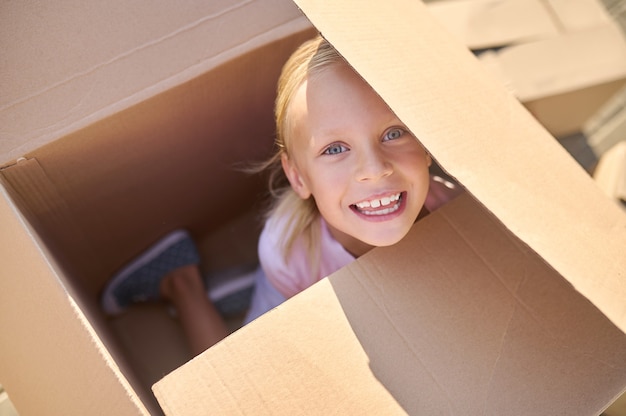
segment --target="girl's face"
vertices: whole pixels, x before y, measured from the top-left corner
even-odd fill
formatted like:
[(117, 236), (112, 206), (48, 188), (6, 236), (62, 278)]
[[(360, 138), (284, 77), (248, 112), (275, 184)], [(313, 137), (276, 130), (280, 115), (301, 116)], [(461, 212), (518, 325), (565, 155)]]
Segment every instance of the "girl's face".
[(291, 185), (301, 198), (313, 197), (321, 214), (328, 224), (332, 235), (353, 255), (359, 256), (374, 246), (385, 246), (394, 244), (404, 237), (416, 219), (424, 203), (428, 191), (430, 158), (423, 148), (377, 94), (347, 64), (333, 64), (309, 79), (299, 88), (293, 98), (288, 111), (290, 130), (289, 156), (283, 153), (282, 164)]

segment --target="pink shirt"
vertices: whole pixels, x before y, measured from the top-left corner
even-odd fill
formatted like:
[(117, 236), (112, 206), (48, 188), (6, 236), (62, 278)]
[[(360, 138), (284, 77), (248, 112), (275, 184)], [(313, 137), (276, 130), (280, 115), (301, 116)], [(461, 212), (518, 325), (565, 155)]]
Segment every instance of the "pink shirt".
[(320, 258), (317, 275), (312, 275), (313, 268), (310, 264), (302, 239), (296, 239), (291, 254), (285, 263), (282, 252), (282, 244), (285, 233), (285, 221), (281, 218), (273, 218), (267, 221), (259, 239), (259, 257), (261, 266), (268, 280), (285, 298), (289, 298), (302, 291), (318, 281), (352, 262), (355, 258), (345, 250), (343, 246), (332, 237), (324, 220), (318, 221), (317, 226), (321, 227), (320, 250)]
[[(286, 226), (284, 218), (270, 218), (266, 223), (260, 237), (258, 249), (260, 263), (267, 279), (285, 298), (289, 298), (302, 291), (318, 281), (352, 262), (355, 258), (345, 250), (343, 246), (332, 237), (325, 221), (322, 217), (316, 226), (321, 227), (320, 258), (317, 275), (312, 275), (313, 268), (309, 261), (302, 239), (296, 239), (290, 256), (286, 262), (282, 253), (282, 245)], [(431, 176), (429, 192), (424, 206), (431, 212), (448, 201), (452, 199), (462, 191), (459, 187), (436, 176)]]

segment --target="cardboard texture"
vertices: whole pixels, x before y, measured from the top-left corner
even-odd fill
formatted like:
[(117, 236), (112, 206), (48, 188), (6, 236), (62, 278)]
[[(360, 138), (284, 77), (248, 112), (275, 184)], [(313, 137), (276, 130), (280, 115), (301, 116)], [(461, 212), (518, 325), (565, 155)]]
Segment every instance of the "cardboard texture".
[(451, 33), (472, 50), (495, 48), (549, 38), (562, 34), (584, 30), (609, 23), (611, 19), (604, 5), (598, 0), (439, 0), (426, 3), (429, 10)]
[[(298, 1), (307, 16), (384, 98), (447, 171), (472, 193), (416, 227), (401, 246), (375, 251), (346, 270), (310, 289), (156, 383), (157, 403), (149, 386), (190, 358), (176, 326), (162, 305), (135, 308), (116, 321), (105, 318), (98, 306), (99, 291), (112, 273), (168, 230), (187, 227), (197, 241), (208, 270), (255, 262), (259, 218), (254, 214), (266, 183), (237, 170), (236, 162), (264, 159), (273, 146), (272, 104), (278, 71), (293, 49), (316, 31), (292, 2), (285, 0), (224, 0), (176, 5), (143, 1), (129, 3), (64, 0), (51, 5), (2, 2), (0, 42), (7, 65), (0, 66), (0, 222), (0, 380), (20, 415), (226, 414), (233, 412), (289, 414), (408, 413), (422, 409), (441, 414), (458, 414), (463, 404), (487, 414), (538, 413), (596, 414), (624, 389), (625, 265), (626, 217), (525, 109), (488, 74), (462, 43), (452, 37), (419, 1), (395, 0), (388, 3), (347, 0), (331, 2)], [(431, 240), (437, 248), (428, 262), (418, 262)], [(204, 387), (217, 381), (223, 384), (208, 391)], [(431, 227), (444, 228), (436, 237)], [(429, 279), (412, 279), (417, 272)]]
[(581, 131), (585, 122), (626, 83), (626, 41), (620, 28), (614, 23), (610, 23), (546, 39), (508, 47), (481, 55), (481, 60), (501, 81), (555, 137), (564, 137)]
[(2, 266), (2, 289), (0, 293), (0, 327), (2, 331), (0, 338), (0, 374), (4, 386), (20, 415), (48, 414), (53, 415), (118, 414), (122, 415), (147, 414), (146, 408), (134, 393), (128, 382), (87, 321), (82, 311), (68, 294), (67, 288), (60, 279), (58, 270), (54, 268), (33, 231), (11, 204), (6, 192), (2, 191), (0, 202), (0, 215), (3, 231), (0, 235), (0, 262)]
[(456, 200), (415, 225), (409, 236), (396, 246), (372, 251), (352, 264), (249, 325), (159, 382), (154, 389), (168, 415), (200, 415), (213, 408), (218, 414), (412, 414), (520, 414), (598, 414), (620, 391), (626, 379), (626, 337), (580, 294), (469, 196)]
[(266, 186), (264, 180), (241, 172), (235, 162), (265, 159), (273, 140), (272, 104), (279, 68), (294, 48), (312, 34), (310, 24), (290, 1), (196, 2), (177, 8), (168, 3), (138, 2), (130, 6), (66, 0), (51, 7), (3, 3), (0, 15), (12, 17), (0, 26), (8, 66), (2, 66), (0, 165), (3, 211), (0, 337), (0, 380), (20, 414), (96, 415), (162, 413), (149, 387), (165, 374), (191, 358), (179, 329), (163, 305), (135, 310), (116, 321), (107, 320), (99, 309), (98, 294), (111, 274), (165, 232), (180, 226), (191, 230), (210, 269), (255, 261), (259, 219), (252, 209)]
[[(223, 414), (362, 414), (367, 409), (375, 414), (599, 414), (626, 386), (624, 368), (626, 346), (625, 281), (626, 217), (512, 95), (497, 85), (468, 51), (448, 35), (419, 2), (401, 0), (362, 6), (361, 2), (347, 0), (330, 4), (301, 0), (297, 3), (320, 31), (389, 104), (449, 174), (462, 182), (480, 204), (464, 199), (441, 214), (449, 228), (425, 231), (418, 222), (412, 238), (390, 249), (379, 249), (267, 315), (157, 383), (154, 390), (167, 414), (199, 414), (210, 407)], [(389, 62), (397, 62), (391, 77)], [(429, 285), (439, 286), (435, 293), (428, 291)], [(431, 221), (442, 221), (436, 213)]]
[(0, 100), (0, 124), (2, 128), (1, 154), (4, 162), (20, 157), (44, 144), (98, 121), (203, 73), (211, 66), (216, 66), (274, 38), (280, 33), (286, 34), (297, 30), (297, 11), (293, 4), (284, 0), (246, 1), (219, 0), (208, 2), (193, 1), (179, 7), (142, 1), (129, 5), (124, 2), (104, 3), (93, 1), (64, 0), (53, 5), (36, 7), (19, 3), (3, 2), (0, 12), (5, 17), (0, 28), (0, 40), (4, 57), (12, 65), (2, 66), (3, 82)]
[[(425, 11), (422, 4), (399, 1), (395, 6), (407, 13), (399, 13), (392, 7), (373, 7), (355, 19), (339, 24), (337, 16), (355, 6), (347, 1), (340, 5), (316, 8), (307, 3), (306, 15), (387, 102), (443, 167), (522, 240), (537, 252), (622, 329), (626, 329), (626, 306), (621, 303), (626, 287), (620, 273), (626, 260), (619, 254), (626, 245), (626, 235), (623, 229), (626, 219), (602, 194), (593, 181), (540, 125), (519, 105), (518, 101), (494, 82), (470, 53), (449, 37)], [(371, 58), (390, 56), (398, 51), (388, 45), (403, 45), (403, 64), (394, 72), (397, 76), (389, 77), (383, 60)], [(398, 30), (383, 37), (379, 35), (383, 24), (374, 22), (376, 14), (398, 22)], [(359, 48), (360, 42), (367, 42), (368, 48)], [(619, 295), (608, 289), (607, 285), (620, 291)], [(350, 32), (362, 36), (347, 36)]]
[(462, 42), (471, 49), (476, 50), (498, 47), (554, 36), (559, 33), (559, 29), (550, 12), (542, 0), (446, 0), (432, 2), (427, 4), (429, 12), (436, 18), (452, 33)]
[(577, 31), (604, 25), (610, 23), (611, 19), (603, 2), (598, 0), (578, 0), (574, 1), (568, 0), (545, 0), (544, 3), (549, 9), (552, 15), (556, 18), (557, 24), (561, 31), (565, 33)]

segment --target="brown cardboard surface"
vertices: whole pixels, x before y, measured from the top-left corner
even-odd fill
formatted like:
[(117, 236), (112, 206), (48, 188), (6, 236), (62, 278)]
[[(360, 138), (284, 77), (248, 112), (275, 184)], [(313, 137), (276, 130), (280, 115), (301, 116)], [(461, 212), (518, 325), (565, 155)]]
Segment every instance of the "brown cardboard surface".
[(444, 26), (469, 48), (475, 50), (494, 48), (554, 37), (560, 34), (579, 31), (610, 23), (611, 19), (603, 3), (598, 0), (438, 0), (426, 3), (429, 10)]
[[(128, 4), (62, 1), (53, 7), (4, 2), (0, 12), (9, 18), (0, 27), (0, 41), (12, 66), (1, 67), (0, 140), (2, 198), (0, 203), (2, 283), (0, 298), (0, 379), (21, 414), (130, 414), (159, 413), (134, 372), (146, 362), (135, 362), (115, 338), (117, 329), (141, 327), (143, 320), (109, 324), (98, 311), (97, 292), (109, 274), (167, 229), (187, 225), (201, 241), (251, 207), (257, 185), (225, 167), (223, 156), (249, 159), (262, 155), (271, 143), (271, 96), (278, 69), (292, 48), (309, 35), (308, 25), (291, 2), (278, 0), (206, 2), (174, 8), (168, 3), (143, 2)], [(319, 27), (383, 95), (449, 172), (463, 181), (487, 211), (492, 210), (503, 223), (563, 275), (619, 327), (624, 330), (623, 237), (624, 222), (580, 173), (578, 168), (517, 103), (478, 68), (476, 61), (414, 2), (369, 5), (356, 1), (315, 5), (327, 9)], [(243, 401), (219, 400), (224, 408), (245, 408), (247, 393), (258, 399), (252, 413), (265, 408), (278, 412), (302, 402), (285, 396), (300, 383), (319, 401), (306, 403), (327, 414), (340, 407), (367, 414), (373, 407), (385, 415), (422, 405), (407, 397), (405, 367), (392, 359), (412, 354), (395, 354), (405, 331), (353, 318), (363, 306), (365, 317), (380, 315), (366, 312), (373, 299), (359, 288), (359, 279), (345, 279), (302, 294), (303, 302), (320, 302), (321, 309), (302, 310), (298, 303), (290, 303), (214, 349), (163, 382), (177, 395), (162, 402), (165, 410), (177, 409), (182, 398), (192, 396), (181, 411), (206, 412), (205, 372), (239, 369), (228, 394)], [(575, 328), (531, 350), (533, 357), (546, 355), (565, 380), (596, 379), (598, 368), (571, 366), (582, 350), (604, 369), (620, 356), (621, 337), (595, 312), (579, 318), (599, 323), (601, 345), (614, 336), (616, 341), (599, 360), (596, 345), (587, 348)], [(596, 388), (578, 384), (593, 394), (588, 404), (595, 409), (625, 384), (608, 369)], [(276, 355), (270, 365), (254, 366), (269, 335), (267, 326), (284, 325), (284, 348), (268, 347)], [(446, 373), (446, 379), (467, 398), (465, 380), (487, 379), (481, 368), (475, 373)], [(528, 361), (510, 360), (495, 368), (529, 372)], [(554, 352), (571, 339), (580, 349), (572, 349), (557, 363)], [(523, 333), (514, 342), (501, 344), (515, 350), (528, 328), (511, 326), (509, 334)], [(388, 77), (388, 65), (401, 57), (408, 61), (397, 67), (399, 77)], [(529, 380), (545, 381), (548, 376), (535, 366)], [(323, 312), (317, 325), (303, 326), (301, 320)], [(441, 403), (438, 387), (425, 383), (433, 392), (431, 406)], [(481, 321), (481, 334), (502, 331)], [(459, 336), (444, 326), (433, 331), (448, 333), (442, 341)], [(395, 44), (414, 46), (411, 54), (389, 47)], [(558, 317), (569, 317), (560, 301), (555, 307)], [(215, 205), (215, 195), (237, 206)], [(281, 372), (277, 388), (265, 381)], [(540, 392), (522, 391), (530, 397), (537, 393), (540, 403), (547, 401)], [(539, 339), (547, 339), (538, 326), (531, 326)], [(397, 328), (416, 329), (413, 319)], [(495, 306), (514, 310), (504, 299)], [(367, 269), (375, 270), (379, 261), (374, 257)], [(549, 279), (561, 289), (565, 280)], [(491, 397), (482, 389), (476, 400)], [(320, 386), (317, 376), (333, 382)], [(315, 342), (321, 333), (329, 343)], [(537, 175), (551, 165), (549, 175)]]
[[(381, 95), (445, 169), (462, 183), (479, 201), (614, 322), (621, 330), (626, 330), (626, 282), (622, 274), (626, 267), (626, 216), (604, 196), (590, 177), (511, 95), (496, 83), (469, 52), (442, 30), (441, 26), (430, 17), (422, 3), (401, 0), (371, 8), (347, 22), (341, 20), (342, 13), (355, 13), (358, 5), (350, 0), (330, 6), (317, 5), (301, 0), (299, 4), (314, 24)], [(403, 56), (402, 65), (394, 67), (394, 77), (388, 77), (388, 64), (397, 56)], [(384, 31), (383, 22), (394, 21), (396, 30)], [(402, 53), (389, 46), (397, 44)]]
[[(543, 96), (566, 92), (592, 85), (624, 78), (626, 70), (626, 42), (622, 33), (615, 23), (608, 24), (552, 38), (503, 49), (498, 54), (504, 69), (514, 85), (515, 93), (522, 102), (532, 101)], [(569, 68), (570, 72), (565, 71)]]
[[(104, 119), (29, 153), (25, 160), (4, 169), (2, 173), (28, 209), (32, 210), (32, 222), (39, 222), (38, 231), (73, 276), (91, 276), (78, 280), (86, 293), (95, 298), (106, 280), (122, 265), (166, 232), (179, 227), (189, 228), (197, 239), (249, 210), (266, 186), (263, 180), (238, 170), (238, 163), (264, 159), (271, 148), (274, 130), (272, 107), (275, 85), (282, 62), (292, 49), (311, 34), (304, 33), (297, 37), (268, 44), (128, 109), (118, 115)], [(219, 194), (219, 201), (228, 200), (228, 204), (214, 202)], [(249, 69), (258, 66), (253, 74)]]
[(0, 165), (13, 160), (41, 146), (167, 90), (273, 38), (302, 29), (302, 18), (292, 3), (284, 0), (245, 1), (222, 0), (207, 2), (195, 1), (178, 8), (167, 2), (138, 1), (131, 5), (121, 1), (108, 2), (64, 0), (51, 5), (32, 5), (21, 2), (5, 2), (1, 5), (0, 48), (7, 64), (1, 67), (2, 89), (0, 96)]
[(599, 0), (544, 0), (544, 2), (550, 10), (556, 20), (556, 24), (562, 32), (573, 32), (607, 24), (611, 19), (603, 2)]
[(626, 41), (619, 27), (614, 22), (546, 39), (505, 48), (496, 53), (484, 56), (488, 65), (512, 92), (554, 136), (561, 137), (581, 131), (584, 124), (600, 107), (626, 83)]
[(623, 78), (615, 81), (600, 84), (534, 100), (524, 103), (527, 108), (550, 133), (559, 139), (580, 133), (584, 126), (584, 122), (604, 103), (617, 91), (624, 87), (626, 82)]
[(552, 414), (597, 415), (626, 385), (626, 335), (468, 195), (456, 200), (416, 224), (408, 237), (395, 246), (373, 251), (249, 325), (157, 383), (154, 389), (167, 415), (202, 415), (209, 409), (221, 414), (415, 414), (486, 414)]
[(53, 415), (144, 415), (148, 412), (118, 368), (78, 306), (69, 295), (58, 276), (58, 270), (42, 250), (31, 228), (26, 225), (23, 218), (11, 204), (6, 193), (2, 191), (0, 199), (0, 217), (2, 221), (2, 232), (0, 236), (0, 286), (0, 375), (3, 385), (20, 415), (48, 414)]
[(553, 18), (551, 10), (547, 8), (542, 0), (445, 0), (427, 3), (428, 10), (452, 33), (462, 42), (471, 49), (482, 49), (496, 47), (554, 36), (559, 33), (559, 28)]
[[(159, 377), (185, 360), (187, 355), (170, 316), (162, 308), (153, 313), (143, 310), (125, 320), (110, 322), (100, 312), (98, 295), (107, 277), (163, 233), (177, 227), (189, 228), (212, 267), (224, 267), (235, 261), (248, 261), (256, 227), (236, 225), (249, 212), (265, 185), (264, 180), (241, 172), (235, 162), (264, 159), (273, 139), (272, 102), (279, 68), (294, 47), (311, 35), (310, 25), (290, 1), (222, 1), (174, 7), (168, 3), (138, 2), (130, 6), (66, 0), (48, 8), (24, 3), (0, 5), (1, 15), (13, 17), (0, 27), (0, 38), (11, 66), (1, 66), (2, 89), (0, 109), (0, 183), (7, 210), (2, 212), (2, 316), (0, 320), (0, 379), (19, 411), (28, 414), (108, 414), (161, 413), (148, 387)], [(138, 328), (147, 332), (158, 346), (132, 342)], [(25, 251), (11, 242), (25, 238), (33, 245)], [(217, 247), (216, 238), (222, 242), (240, 239), (237, 247)], [(12, 228), (10, 212), (18, 216), (22, 226)], [(55, 271), (40, 272), (39, 264), (43, 263)], [(33, 291), (39, 301), (30, 303), (28, 292)]]
[[(256, 259), (256, 241), (259, 230), (259, 213), (241, 226), (236, 222), (253, 207), (260, 209), (259, 199), (266, 187), (264, 179), (238, 171), (238, 162), (264, 159), (273, 141), (272, 101), (280, 67), (292, 50), (312, 33), (306, 29), (261, 46), (187, 82), (35, 150), (17, 163), (5, 167), (0, 173), (9, 192), (60, 266), (64, 280), (81, 300), (81, 305), (126, 375), (130, 376), (143, 401), (151, 402), (149, 387), (159, 378), (189, 358), (182, 335), (171, 327), (177, 324), (163, 311), (137, 310), (129, 317), (110, 322), (103, 317), (98, 304), (99, 292), (112, 273), (167, 231), (180, 227), (188, 228), (203, 251), (206, 266), (215, 268), (232, 266), (234, 262), (249, 262)], [(170, 334), (169, 340), (161, 345), (135, 341), (138, 327), (147, 326), (145, 339), (163, 340)]]
[(325, 3), (297, 0), (306, 15), (389, 104), (448, 173), (460, 181), (474, 197), (461, 198), (416, 225), (410, 236), (394, 247), (376, 249), (334, 275), (275, 309), (155, 384), (154, 391), (167, 414), (194, 415), (213, 408), (224, 414), (559, 414), (595, 415), (604, 409), (625, 390), (626, 336), (625, 278), (626, 217), (599, 189), (585, 172), (515, 98), (496, 83), (458, 39), (453, 39), (419, 2), (401, 0), (367, 5), (355, 0)]

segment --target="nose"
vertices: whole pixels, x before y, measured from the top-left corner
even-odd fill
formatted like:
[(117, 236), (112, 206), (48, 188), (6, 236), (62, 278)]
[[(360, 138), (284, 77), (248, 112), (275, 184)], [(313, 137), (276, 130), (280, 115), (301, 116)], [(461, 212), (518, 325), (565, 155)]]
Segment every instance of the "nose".
[(376, 146), (363, 148), (359, 156), (357, 172), (356, 176), (358, 181), (374, 181), (389, 176), (393, 171), (393, 165), (382, 149)]

